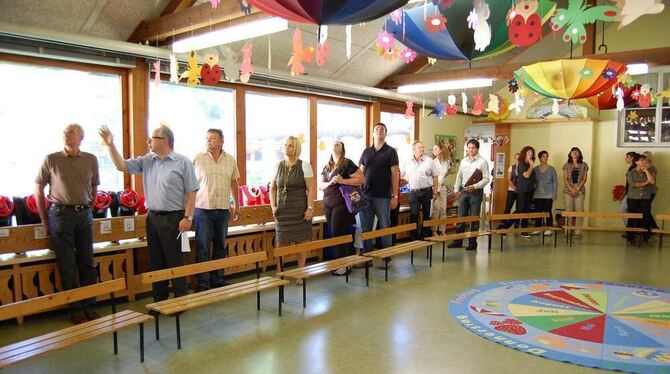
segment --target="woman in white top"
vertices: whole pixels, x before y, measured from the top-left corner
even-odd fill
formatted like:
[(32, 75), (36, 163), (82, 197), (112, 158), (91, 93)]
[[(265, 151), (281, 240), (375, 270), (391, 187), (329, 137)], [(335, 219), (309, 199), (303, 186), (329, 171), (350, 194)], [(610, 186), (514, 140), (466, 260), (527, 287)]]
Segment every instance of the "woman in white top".
[[(453, 143), (445, 143), (444, 139), (433, 147), (433, 170), (437, 171), (438, 185), (440, 189), (440, 193), (437, 199), (432, 202), (431, 219), (442, 219), (446, 218), (447, 199), (449, 192), (445, 180), (447, 175), (454, 173), (453, 168), (453, 151), (454, 147)], [(445, 230), (445, 225), (438, 225), (440, 226), (435, 226), (433, 235), (442, 235)]]

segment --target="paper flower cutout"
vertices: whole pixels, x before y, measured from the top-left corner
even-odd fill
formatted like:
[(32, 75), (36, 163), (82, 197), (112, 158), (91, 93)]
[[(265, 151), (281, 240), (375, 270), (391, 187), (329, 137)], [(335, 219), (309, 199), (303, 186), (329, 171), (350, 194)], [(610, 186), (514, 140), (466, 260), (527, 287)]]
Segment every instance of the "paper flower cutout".
[(602, 75), (605, 79), (610, 80), (616, 79), (618, 74), (616, 70), (611, 67), (609, 67), (603, 71), (602, 74)]
[(447, 21), (446, 17), (442, 16), (442, 15), (438, 13), (431, 16), (428, 16), (425, 25), (426, 30), (431, 33), (435, 33), (446, 30), (446, 25)]
[(187, 85), (192, 87), (195, 86), (200, 85), (200, 69), (197, 62), (197, 54), (195, 51), (191, 51), (188, 60), (188, 65), (187, 70), (182, 73), (179, 79), (187, 79)]
[(440, 99), (438, 97), (435, 104), (435, 108), (430, 112), (429, 112), (428, 116), (433, 115), (435, 115), (438, 119), (442, 119), (443, 118), (446, 111)]
[(551, 19), (551, 27), (554, 32), (565, 27), (566, 29), (563, 35), (564, 42), (585, 43), (587, 37), (584, 25), (592, 23), (596, 21), (615, 21), (620, 12), (620, 9), (611, 5), (591, 6), (585, 3), (585, 0), (569, 0), (568, 9), (557, 9), (556, 13)]
[(396, 9), (395, 11), (391, 12), (390, 17), (393, 22), (397, 25), (400, 25), (402, 22), (402, 18), (403, 14), (401, 9)]
[(630, 111), (627, 116), (627, 121), (630, 122), (631, 122), (639, 118), (637, 111)]
[(409, 48), (405, 48), (401, 53), (400, 55), (400, 59), (405, 63), (409, 63), (415, 60), (417, 54), (416, 52)]
[(400, 48), (398, 45), (394, 45), (391, 50), (386, 49), (382, 49), (377, 46), (377, 53), (387, 61), (393, 61), (400, 56)]
[(394, 47), (395, 43), (395, 38), (389, 33), (385, 31), (380, 31), (382, 32), (379, 32), (376, 39), (376, 43), (379, 48), (387, 50), (390, 50)]
[(246, 83), (249, 81), (250, 77), (255, 71), (255, 70), (251, 62), (251, 60), (253, 49), (253, 43), (246, 43), (242, 49), (243, 59), (240, 70), (241, 70), (240, 77), (240, 82)]
[(586, 67), (582, 69), (581, 68), (580, 74), (582, 77), (587, 79), (592, 77), (593, 75), (593, 70), (590, 68)]
[(512, 93), (516, 93), (518, 91), (519, 87), (517, 80), (514, 78), (512, 78), (512, 79), (508, 81), (508, 91)]
[(618, 28), (621, 29), (634, 21), (641, 16), (649, 14), (657, 14), (662, 12), (664, 8), (664, 5), (661, 0), (617, 0), (617, 7), (621, 9), (621, 15), (617, 18), (621, 21)]
[(617, 79), (618, 84), (619, 84), (627, 88), (630, 87), (636, 83), (632, 76), (627, 73), (623, 73), (625, 74), (620, 74)]
[(411, 100), (405, 102), (406, 104), (406, 108), (405, 115), (404, 113), (405, 118), (410, 118), (415, 116), (413, 109), (414, 102)]
[(160, 68), (161, 64), (160, 60), (156, 60), (156, 61), (152, 63), (154, 71), (154, 82), (156, 87), (159, 87), (161, 82), (160, 81)]

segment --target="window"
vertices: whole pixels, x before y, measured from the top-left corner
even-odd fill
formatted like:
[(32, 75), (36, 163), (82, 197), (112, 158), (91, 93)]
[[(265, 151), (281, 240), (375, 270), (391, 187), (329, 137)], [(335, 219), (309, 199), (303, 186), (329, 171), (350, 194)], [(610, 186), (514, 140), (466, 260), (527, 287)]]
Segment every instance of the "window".
[(190, 159), (194, 158), (196, 154), (206, 150), (205, 142), (207, 129), (217, 128), (222, 130), (224, 135), (224, 151), (236, 157), (236, 128), (234, 92), (230, 90), (213, 87), (189, 87), (185, 85), (176, 85), (164, 82), (158, 87), (151, 81), (150, 86), (148, 131), (151, 131), (162, 122), (166, 122), (174, 133), (175, 139), (174, 150)]
[[(358, 165), (361, 155), (365, 147), (365, 139), (366, 111), (364, 106), (349, 104), (345, 104), (323, 101), (319, 101), (317, 105), (317, 160), (316, 169), (319, 179), (321, 172), (330, 159), (334, 142), (338, 140), (344, 143), (346, 152), (345, 156)], [(323, 195), (322, 191), (319, 191), (319, 198)]]
[(648, 107), (641, 107), (638, 102), (634, 102), (618, 113), (619, 119), (619, 146), (639, 146), (643, 144), (646, 146), (660, 146), (664, 143), (670, 143), (670, 107), (669, 98), (660, 97), (654, 98), (655, 94), (665, 90), (670, 89), (670, 72), (659, 72), (635, 77), (638, 84), (643, 85), (648, 84), (651, 89), (651, 96), (657, 102)]
[(286, 137), (290, 135), (297, 136), (302, 139), (302, 151), (299, 159), (310, 163), (309, 100), (305, 98), (251, 92), (247, 92), (245, 97), (246, 117), (246, 185), (261, 185), (269, 183), (274, 177), (277, 162), (281, 161), (284, 157), (284, 142)]
[(404, 114), (399, 113), (381, 112), (380, 120), (387, 126), (387, 135), (386, 142), (397, 150), (400, 165), (401, 165), (412, 157), (413, 153), (411, 145), (413, 140), (415, 119), (414, 117), (405, 118)]
[(92, 72), (61, 68), (4, 62), (0, 61), (0, 75), (4, 78), (0, 92), (0, 121), (3, 125), (4, 137), (0, 152), (0, 169), (5, 173), (0, 188), (0, 195), (11, 196), (26, 196), (34, 193), (34, 182), (40, 166), (46, 155), (63, 149), (63, 131), (69, 123), (79, 123), (84, 129), (85, 135), (81, 150), (95, 154), (98, 159), (101, 182), (99, 190), (123, 190), (124, 184), (123, 174), (117, 171), (102, 144), (97, 132), (101, 125), (106, 124), (115, 135), (117, 148), (122, 149), (122, 86), (119, 74)]

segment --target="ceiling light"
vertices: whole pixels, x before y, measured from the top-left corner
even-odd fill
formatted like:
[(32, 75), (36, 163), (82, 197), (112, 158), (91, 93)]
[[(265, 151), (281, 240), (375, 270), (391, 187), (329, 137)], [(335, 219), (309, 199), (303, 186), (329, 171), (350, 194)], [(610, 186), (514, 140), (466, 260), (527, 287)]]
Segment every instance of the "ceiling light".
[(638, 75), (647, 74), (648, 72), (648, 64), (644, 63), (640, 63), (636, 64), (627, 64), (627, 69), (626, 73), (630, 75)]
[(210, 32), (200, 35), (187, 38), (176, 42), (172, 44), (172, 50), (176, 53), (182, 53), (230, 43), (237, 41), (244, 40), (260, 36), (274, 33), (284, 31), (288, 29), (288, 21), (278, 17), (273, 17), (239, 24), (219, 30)]
[(474, 78), (476, 79), (455, 80), (415, 84), (404, 85), (398, 87), (398, 93), (405, 93), (428, 92), (435, 91), (450, 90), (472, 88), (489, 87), (493, 86), (493, 80), (489, 78)]

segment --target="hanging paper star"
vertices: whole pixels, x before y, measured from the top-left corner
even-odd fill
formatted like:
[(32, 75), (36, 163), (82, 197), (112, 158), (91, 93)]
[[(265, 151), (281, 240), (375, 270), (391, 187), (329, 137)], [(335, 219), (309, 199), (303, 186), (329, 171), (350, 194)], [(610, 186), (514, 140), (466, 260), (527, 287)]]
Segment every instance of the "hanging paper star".
[(195, 86), (200, 85), (200, 69), (197, 62), (197, 54), (195, 51), (191, 51), (188, 60), (188, 69), (181, 74), (180, 79), (187, 79), (187, 85), (192, 87)]
[(566, 29), (563, 35), (564, 42), (581, 43), (585, 43), (587, 37), (584, 25), (592, 23), (596, 21), (615, 21), (621, 10), (613, 5), (591, 6), (585, 3), (585, 0), (569, 0), (568, 9), (557, 9), (555, 14), (551, 19), (551, 26), (553, 31), (557, 31), (565, 27)]
[(631, 111), (628, 113), (627, 120), (629, 122), (631, 122), (639, 118), (637, 111)]
[(413, 109), (414, 102), (411, 100), (405, 102), (406, 104), (406, 108), (405, 115), (404, 113), (405, 118), (410, 118), (415, 116)]
[(397, 25), (400, 25), (402, 22), (402, 18), (403, 14), (401, 9), (396, 9), (398, 10), (393, 11), (390, 15), (391, 20)]
[(508, 91), (512, 93), (516, 93), (518, 91), (519, 87), (518, 83), (516, 79), (517, 78), (513, 78), (509, 81), (508, 82)]
[(395, 43), (395, 38), (389, 33), (385, 31), (382, 31), (377, 34), (376, 43), (379, 48), (387, 50), (391, 50), (394, 47)]
[(160, 60), (156, 60), (152, 65), (153, 65), (154, 73), (154, 82), (156, 87), (159, 87), (161, 82), (160, 77), (160, 70), (161, 64)]
[(618, 75), (616, 70), (611, 67), (609, 67), (603, 71), (602, 74), (602, 75), (605, 79), (610, 80), (616, 79), (617, 75)]
[(445, 17), (438, 13), (428, 17), (425, 23), (425, 27), (427, 31), (431, 33), (435, 33), (446, 30), (446, 25), (447, 21), (446, 17)]
[(401, 53), (400, 55), (400, 59), (405, 63), (409, 63), (415, 60), (417, 54), (416, 52), (409, 48), (405, 48)]
[(251, 60), (253, 49), (253, 43), (249, 42), (250, 43), (245, 44), (242, 50), (243, 60), (240, 69), (241, 70), (240, 77), (240, 81), (244, 83), (248, 83), (250, 77), (255, 71), (253, 66)]

